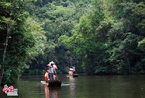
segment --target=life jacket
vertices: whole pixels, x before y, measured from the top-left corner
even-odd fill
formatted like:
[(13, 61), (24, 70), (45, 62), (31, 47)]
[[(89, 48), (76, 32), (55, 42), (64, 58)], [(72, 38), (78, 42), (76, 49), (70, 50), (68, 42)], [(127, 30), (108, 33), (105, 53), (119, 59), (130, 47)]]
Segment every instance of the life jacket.
[(49, 77), (48, 76), (49, 72), (45, 72), (45, 81), (47, 81)]

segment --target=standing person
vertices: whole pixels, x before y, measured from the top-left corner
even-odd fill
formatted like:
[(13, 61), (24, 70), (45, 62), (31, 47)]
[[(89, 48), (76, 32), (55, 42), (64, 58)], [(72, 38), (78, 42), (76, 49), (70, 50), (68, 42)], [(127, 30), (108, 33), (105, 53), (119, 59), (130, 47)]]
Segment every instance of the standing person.
[(51, 61), (49, 67), (49, 78), (50, 80), (54, 80), (54, 72), (56, 75), (56, 72), (54, 67), (54, 63), (55, 62)]

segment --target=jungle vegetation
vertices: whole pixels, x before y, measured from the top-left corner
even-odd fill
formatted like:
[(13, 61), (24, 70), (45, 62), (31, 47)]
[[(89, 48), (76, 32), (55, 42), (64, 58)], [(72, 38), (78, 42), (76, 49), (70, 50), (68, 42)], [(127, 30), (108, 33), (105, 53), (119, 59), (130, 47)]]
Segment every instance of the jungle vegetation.
[(0, 84), (10, 83), (14, 83), (16, 79), (25, 74), (43, 74), (47, 69), (47, 65), (50, 61), (54, 61), (59, 68), (58, 73), (67, 73), (69, 67), (74, 66), (76, 67), (78, 73), (82, 72), (90, 75), (105, 74), (145, 74), (145, 0), (1, 0), (0, 3), (0, 67), (1, 71)]

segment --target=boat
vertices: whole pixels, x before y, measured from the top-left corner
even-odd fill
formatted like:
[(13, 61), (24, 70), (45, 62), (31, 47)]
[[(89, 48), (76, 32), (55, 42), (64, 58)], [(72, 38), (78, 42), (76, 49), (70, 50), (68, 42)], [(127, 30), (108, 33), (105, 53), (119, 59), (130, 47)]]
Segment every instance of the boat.
[(66, 77), (78, 77), (80, 75), (78, 74), (75, 74), (71, 75), (66, 75)]
[(78, 77), (80, 75), (76, 74), (73, 74), (73, 77)]
[(61, 87), (61, 83), (63, 83), (59, 80), (49, 80), (48, 82), (44, 81), (41, 81), (41, 84), (47, 85), (49, 87)]

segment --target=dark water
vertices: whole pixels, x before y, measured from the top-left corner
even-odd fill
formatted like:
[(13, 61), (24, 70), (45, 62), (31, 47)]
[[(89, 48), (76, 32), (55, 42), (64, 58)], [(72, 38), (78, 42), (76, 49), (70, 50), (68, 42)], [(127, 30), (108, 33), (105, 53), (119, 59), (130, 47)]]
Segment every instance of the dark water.
[[(18, 80), (16, 85), (12, 85), (16, 88), (18, 88), (18, 92), (19, 96), (17, 97), (7, 97), (1, 90), (0, 92), (0, 98), (145, 98), (145, 75), (141, 75), (137, 76), (80, 76), (76, 78), (61, 76), (58, 78), (64, 83), (66, 83), (60, 88), (52, 89), (54, 88), (48, 88), (48, 87), (41, 84), (40, 81), (44, 80), (42, 76), (24, 76), (22, 79)], [(0, 89), (4, 88), (2, 87), (0, 88)]]

